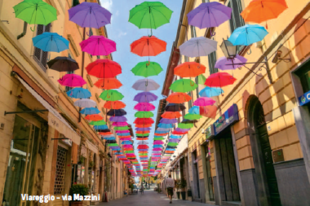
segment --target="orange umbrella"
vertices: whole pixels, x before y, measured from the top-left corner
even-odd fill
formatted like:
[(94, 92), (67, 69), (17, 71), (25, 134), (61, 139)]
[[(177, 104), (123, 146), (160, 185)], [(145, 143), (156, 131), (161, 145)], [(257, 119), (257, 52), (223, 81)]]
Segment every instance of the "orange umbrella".
[(154, 133), (154, 136), (165, 136), (169, 133), (163, 133), (157, 134), (159, 133)]
[(136, 131), (136, 134), (149, 134), (151, 132), (149, 131)]
[(200, 115), (210, 118), (214, 119), (216, 117), (217, 107), (213, 105), (209, 106), (206, 106), (198, 108), (200, 109)]
[(109, 132), (99, 132), (99, 135), (106, 136), (115, 135), (113, 133)]
[(148, 138), (139, 138), (141, 137), (137, 138), (137, 140), (141, 141), (140, 140), (142, 141), (143, 140), (148, 140)]
[(118, 79), (114, 78), (105, 78), (103, 79), (99, 79), (94, 85), (99, 88), (104, 89), (108, 89), (106, 90), (113, 89), (117, 89), (121, 87), (122, 85), (122, 84)]
[(166, 151), (164, 152), (168, 154), (172, 154), (176, 151)]
[(177, 93), (173, 93), (167, 97), (169, 98), (165, 99), (170, 103), (176, 103), (178, 104), (190, 101), (192, 98), (188, 95), (184, 93), (175, 92)]
[(136, 124), (135, 126), (138, 128), (143, 128), (152, 127), (152, 124)]
[(162, 118), (169, 119), (173, 119), (178, 118), (182, 116), (180, 113), (181, 112), (164, 112), (161, 116)]
[(250, 2), (250, 4), (240, 13), (243, 18), (245, 22), (251, 22), (260, 23), (268, 20), (277, 18), (284, 10), (288, 8), (286, 3), (285, 0), (254, 0)]
[(118, 101), (107, 101), (104, 105), (103, 107), (109, 109), (121, 109), (126, 107), (126, 104), (122, 103), (124, 102)]
[(186, 62), (182, 64), (181, 64), (174, 69), (174, 74), (179, 76), (182, 77), (195, 77), (201, 74), (205, 73), (206, 67), (199, 63), (195, 62)]
[(166, 47), (167, 43), (166, 42), (161, 40), (154, 36), (148, 37), (150, 36), (145, 36), (135, 41), (131, 44), (131, 52), (136, 54), (140, 56), (155, 56), (161, 53), (162, 52), (166, 51)]
[(84, 118), (87, 120), (94, 121), (98, 121), (103, 120), (103, 117), (98, 114), (91, 114), (93, 115), (88, 115)]

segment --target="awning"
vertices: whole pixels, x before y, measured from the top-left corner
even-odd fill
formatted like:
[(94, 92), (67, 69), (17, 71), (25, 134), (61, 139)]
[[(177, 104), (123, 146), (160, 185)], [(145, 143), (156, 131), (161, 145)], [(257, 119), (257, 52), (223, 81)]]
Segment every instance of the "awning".
[(97, 154), (99, 153), (99, 151), (97, 147), (91, 142), (88, 140), (86, 140), (86, 147), (92, 151), (93, 152)]
[(18, 79), (22, 84), (38, 101), (49, 111), (48, 116), (48, 125), (52, 127), (62, 134), (67, 138), (71, 139), (75, 144), (79, 145), (81, 140), (80, 136), (76, 133), (62, 116), (47, 102), (34, 90), (21, 78), (17, 76)]

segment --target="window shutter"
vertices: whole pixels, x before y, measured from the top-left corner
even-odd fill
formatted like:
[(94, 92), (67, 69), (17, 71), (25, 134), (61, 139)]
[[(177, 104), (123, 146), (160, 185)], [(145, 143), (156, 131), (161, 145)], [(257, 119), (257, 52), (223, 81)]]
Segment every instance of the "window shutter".
[[(35, 48), (34, 56), (39, 60), (41, 59), (41, 52), (42, 50), (36, 47)], [(44, 29), (44, 25), (37, 25), (37, 36), (43, 33)]]
[(230, 0), (230, 1), (227, 6), (232, 8), (232, 18), (230, 19), (230, 23), (231, 33), (237, 28), (243, 26), (245, 24), (243, 19), (240, 14), (242, 11), (242, 5), (240, 0)]
[(196, 35), (196, 30), (194, 26), (191, 25), (190, 28), (191, 26), (191, 37), (194, 38), (198, 35)]
[(218, 69), (214, 67), (216, 62), (216, 52), (212, 52), (212, 53), (208, 55), (208, 59), (209, 67), (210, 74), (217, 73), (218, 71)]
[[(188, 109), (192, 107), (192, 98), (189, 102), (188, 100)], [(188, 95), (192, 97), (191, 92), (188, 92)]]

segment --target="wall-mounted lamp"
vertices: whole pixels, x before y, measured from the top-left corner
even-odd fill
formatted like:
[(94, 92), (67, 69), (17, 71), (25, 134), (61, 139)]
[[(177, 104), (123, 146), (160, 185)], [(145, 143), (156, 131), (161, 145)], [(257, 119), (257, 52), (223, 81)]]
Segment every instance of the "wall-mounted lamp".
[(273, 63), (277, 63), (280, 59), (280, 61), (283, 60), (285, 62), (291, 62), (291, 58), (284, 58), (286, 59), (282, 58), (281, 59), (282, 51), (280, 50), (278, 50), (275, 54), (274, 58), (272, 60)]

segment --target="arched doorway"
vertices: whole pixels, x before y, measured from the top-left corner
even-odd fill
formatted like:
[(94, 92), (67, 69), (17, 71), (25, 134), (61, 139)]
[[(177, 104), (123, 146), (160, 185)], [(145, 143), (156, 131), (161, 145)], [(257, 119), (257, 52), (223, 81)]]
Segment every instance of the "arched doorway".
[(258, 197), (261, 205), (277, 206), (281, 206), (281, 204), (277, 181), (274, 166), (273, 164), (272, 151), (270, 144), (269, 139), (264, 113), (262, 105), (257, 97), (253, 96), (254, 97), (250, 97), (250, 101), (248, 109), (248, 121), (251, 144), (253, 157), (255, 168), (255, 174), (257, 183)]

